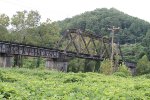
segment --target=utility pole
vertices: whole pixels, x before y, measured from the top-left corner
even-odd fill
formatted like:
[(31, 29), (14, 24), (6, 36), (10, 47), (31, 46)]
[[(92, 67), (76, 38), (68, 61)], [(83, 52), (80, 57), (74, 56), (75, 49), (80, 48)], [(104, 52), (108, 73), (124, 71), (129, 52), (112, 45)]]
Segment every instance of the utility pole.
[(120, 29), (120, 27), (117, 27), (117, 29), (114, 25), (112, 28), (108, 28), (108, 30), (110, 30), (112, 34), (112, 35), (111, 39), (112, 37), (111, 42), (112, 49), (111, 56), (111, 67), (113, 67), (113, 63), (114, 53), (114, 37), (115, 31)]

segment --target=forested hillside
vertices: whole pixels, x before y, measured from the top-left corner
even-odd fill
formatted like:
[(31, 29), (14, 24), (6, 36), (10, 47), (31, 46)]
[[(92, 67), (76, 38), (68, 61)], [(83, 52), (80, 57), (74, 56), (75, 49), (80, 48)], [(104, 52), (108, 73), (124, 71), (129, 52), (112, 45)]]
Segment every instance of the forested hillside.
[(121, 44), (122, 43), (124, 43), (129, 42), (127, 43), (141, 42), (143, 37), (144, 37), (150, 27), (150, 23), (149, 23), (145, 21), (128, 15), (124, 13), (113, 8), (110, 9), (104, 8), (100, 9), (96, 9), (96, 10), (83, 13), (80, 15), (75, 16), (71, 18), (66, 18), (65, 20), (61, 21), (58, 22), (61, 29), (63, 32), (65, 29), (72, 28), (79, 28), (83, 30), (87, 30), (86, 29), (93, 31), (94, 33), (104, 35), (102, 36), (109, 35), (110, 32), (106, 29), (109, 27), (113, 26), (120, 27), (120, 30), (118, 34), (115, 35), (120, 39)]

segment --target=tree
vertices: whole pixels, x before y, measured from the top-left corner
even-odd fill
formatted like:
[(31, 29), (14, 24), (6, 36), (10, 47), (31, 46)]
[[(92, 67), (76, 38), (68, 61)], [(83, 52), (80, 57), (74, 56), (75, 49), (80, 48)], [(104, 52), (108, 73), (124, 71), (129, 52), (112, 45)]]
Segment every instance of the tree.
[(38, 41), (39, 45), (45, 45), (47, 47), (52, 47), (50, 48), (54, 47), (55, 43), (59, 40), (60, 34), (59, 33), (59, 29), (58, 25), (54, 22), (52, 22), (48, 19), (47, 21), (42, 23), (38, 28), (37, 26), (37, 33), (34, 34), (35, 40), (36, 41)]
[(9, 21), (10, 21), (8, 16), (4, 14), (1, 14), (0, 17), (0, 25), (4, 27), (10, 26), (9, 25)]
[(33, 28), (39, 26), (40, 24), (41, 15), (37, 12), (39, 11), (29, 11), (28, 16), (27, 14), (26, 25), (27, 23), (28, 27)]
[[(33, 43), (37, 44), (36, 42), (38, 41), (34, 41), (33, 35), (34, 36), (35, 35), (37, 26), (39, 26), (41, 16), (40, 15), (37, 11), (28, 11), (30, 12), (24, 11), (18, 11), (11, 19), (11, 23), (13, 27), (12, 29), (13, 37), (14, 35), (14, 40), (20, 43), (25, 43), (23, 44), (29, 43)], [(23, 59), (21, 55), (20, 57), (16, 57), (16, 61), (15, 61), (17, 65), (17, 66), (22, 67), (23, 63), (22, 65)]]
[(145, 55), (138, 61), (137, 66), (137, 74), (139, 75), (146, 74), (150, 73), (150, 63), (147, 56)]
[(145, 48), (145, 51), (148, 58), (150, 61), (150, 30), (148, 30), (145, 37), (144, 38), (142, 42), (142, 44)]
[(3, 14), (1, 14), (0, 17), (0, 40), (7, 40), (8, 31), (7, 28), (9, 25), (9, 17), (7, 15)]
[[(35, 40), (31, 39), (31, 36), (36, 35), (34, 34), (36, 30), (35, 28), (37, 28), (40, 24), (40, 18), (41, 18), (40, 14), (36, 11), (28, 11), (30, 12), (24, 11), (18, 11), (11, 19), (11, 23), (13, 27), (13, 32), (15, 35), (19, 35), (20, 36), (19, 39), (18, 38), (15, 40), (20, 40), (19, 42), (26, 43), (33, 43), (31, 42)], [(21, 40), (20, 39), (21, 37)]]
[(19, 31), (25, 29), (27, 27), (26, 20), (27, 15), (27, 11), (19, 11), (14, 15), (13, 16), (11, 19), (11, 25), (12, 25), (14, 30)]

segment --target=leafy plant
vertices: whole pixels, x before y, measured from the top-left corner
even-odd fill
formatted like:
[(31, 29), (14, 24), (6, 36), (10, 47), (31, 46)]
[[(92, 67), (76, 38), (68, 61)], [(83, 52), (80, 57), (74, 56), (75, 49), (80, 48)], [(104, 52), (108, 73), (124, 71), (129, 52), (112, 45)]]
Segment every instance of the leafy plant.
[[(123, 64), (119, 66), (119, 67), (116, 73), (118, 73), (119, 72), (122, 73), (123, 77), (125, 75), (125, 76), (131, 76), (131, 72), (126, 65)], [(117, 74), (114, 74), (117, 75)], [(119, 74), (118, 75), (119, 75)], [(121, 75), (121, 74), (120, 75)]]
[(137, 66), (137, 74), (139, 75), (143, 74), (147, 74), (150, 73), (150, 63), (147, 56), (145, 55), (138, 61)]
[(21, 69), (13, 68), (15, 69), (9, 68), (6, 69), (0, 68), (0, 73), (2, 73), (3, 78), (8, 78), (6, 77), (12, 78), (18, 80), (13, 82), (5, 81), (1, 81), (0, 84), (0, 99), (3, 100), (55, 100), (59, 100), (57, 99), (64, 100), (99, 100), (103, 99), (122, 100), (149, 100), (150, 98), (150, 80), (142, 76), (134, 77), (125, 77), (124, 79), (125, 74), (122, 72), (114, 73), (116, 74), (123, 77), (116, 77), (115, 75), (111, 75), (107, 76), (102, 74), (90, 72), (86, 73), (65, 73), (47, 70), (31, 69), (19, 68)]
[(101, 63), (100, 69), (100, 73), (102, 73), (108, 75), (112, 74), (113, 70), (112, 66), (111, 65), (111, 61), (107, 59), (105, 60)]

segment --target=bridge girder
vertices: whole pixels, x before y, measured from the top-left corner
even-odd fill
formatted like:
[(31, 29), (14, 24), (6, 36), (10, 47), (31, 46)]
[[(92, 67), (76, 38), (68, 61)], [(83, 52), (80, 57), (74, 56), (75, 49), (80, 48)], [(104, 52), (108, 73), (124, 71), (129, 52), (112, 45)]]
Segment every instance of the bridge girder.
[(78, 53), (77, 54), (76, 56), (80, 56), (78, 55), (82, 54), (89, 55), (92, 59), (92, 55), (94, 60), (94, 56), (96, 56), (100, 59), (102, 60), (105, 59), (110, 58), (111, 54), (111, 44), (110, 39), (109, 39), (105, 37), (103, 37), (99, 35), (97, 35), (87, 31), (82, 32), (80, 29), (70, 29), (68, 30), (63, 34), (62, 38), (58, 42), (56, 46), (57, 49), (64, 50), (64, 52), (69, 52), (67, 51), (71, 52), (69, 51), (74, 52)]

